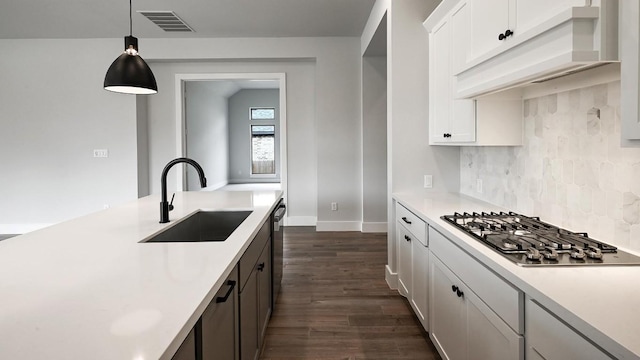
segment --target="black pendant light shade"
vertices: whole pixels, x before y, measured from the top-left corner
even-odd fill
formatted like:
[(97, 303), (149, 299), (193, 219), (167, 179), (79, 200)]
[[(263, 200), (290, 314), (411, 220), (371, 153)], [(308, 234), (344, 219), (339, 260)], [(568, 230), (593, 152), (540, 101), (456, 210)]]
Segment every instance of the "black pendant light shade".
[(157, 84), (154, 76), (151, 70), (144, 60), (138, 54), (138, 39), (132, 35), (132, 9), (130, 0), (130, 35), (125, 37), (125, 51), (110, 66), (106, 74), (104, 82), (104, 89), (115, 92), (131, 94), (153, 94), (157, 93)]
[(118, 57), (110, 66), (105, 76), (104, 85), (105, 90), (122, 93), (137, 94), (152, 94), (157, 93), (157, 84), (154, 76), (151, 70), (144, 60), (137, 54), (137, 38), (128, 35), (125, 39), (125, 52)]

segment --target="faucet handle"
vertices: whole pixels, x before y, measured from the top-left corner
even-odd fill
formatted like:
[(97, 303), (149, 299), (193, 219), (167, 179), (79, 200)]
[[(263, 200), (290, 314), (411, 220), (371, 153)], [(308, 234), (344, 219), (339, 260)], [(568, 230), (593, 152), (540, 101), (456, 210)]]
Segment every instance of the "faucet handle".
[(168, 209), (169, 207), (169, 211), (173, 210), (174, 208), (174, 206), (172, 204), (175, 197), (175, 193), (173, 193), (170, 203)]

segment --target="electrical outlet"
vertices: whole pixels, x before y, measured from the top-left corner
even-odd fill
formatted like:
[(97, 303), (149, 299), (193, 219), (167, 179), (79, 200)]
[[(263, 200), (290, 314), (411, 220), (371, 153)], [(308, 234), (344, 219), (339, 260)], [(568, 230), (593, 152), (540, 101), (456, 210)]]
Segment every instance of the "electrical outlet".
[(93, 152), (93, 157), (96, 158), (107, 158), (108, 156), (108, 149), (94, 149)]
[(331, 205), (331, 209), (332, 211), (336, 211), (338, 210), (338, 206), (337, 202), (332, 202)]
[(433, 186), (433, 179), (432, 175), (424, 175), (424, 188), (432, 188)]
[(476, 184), (476, 189), (477, 193), (483, 194), (483, 184), (482, 179), (477, 179)]

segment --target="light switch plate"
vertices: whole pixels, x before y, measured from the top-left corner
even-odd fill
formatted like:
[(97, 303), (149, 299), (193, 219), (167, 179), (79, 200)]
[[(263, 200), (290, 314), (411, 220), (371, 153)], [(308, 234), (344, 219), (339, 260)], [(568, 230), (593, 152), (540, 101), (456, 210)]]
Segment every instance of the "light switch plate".
[(108, 156), (108, 149), (94, 149), (93, 152), (93, 157), (96, 158), (107, 158)]
[(433, 179), (432, 175), (424, 175), (424, 188), (432, 188), (433, 186)]

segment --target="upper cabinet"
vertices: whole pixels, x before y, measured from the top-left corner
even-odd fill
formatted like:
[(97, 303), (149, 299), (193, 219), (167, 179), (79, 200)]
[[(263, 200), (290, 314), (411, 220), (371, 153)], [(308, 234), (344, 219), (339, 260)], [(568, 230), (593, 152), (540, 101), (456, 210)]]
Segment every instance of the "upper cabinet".
[(514, 91), (482, 97), (476, 100), (466, 99), (457, 99), (455, 93), (457, 78), (454, 74), (455, 70), (465, 65), (467, 46), (467, 40), (470, 35), (465, 26), (469, 23), (469, 2), (461, 1), (444, 14), (434, 13), (424, 24), (429, 31), (429, 145), (472, 145), (507, 146), (522, 145), (522, 99), (518, 91)]
[(480, 96), (538, 80), (543, 80), (594, 65), (618, 60), (618, 32), (617, 28), (618, 0), (444, 0), (439, 6), (442, 10), (436, 9), (425, 24), (438, 22), (433, 18), (442, 19), (451, 15), (451, 11), (464, 3), (467, 22), (453, 22), (451, 33), (465, 35), (455, 41), (461, 42), (458, 46), (464, 50), (451, 72), (456, 76), (454, 92), (456, 98), (476, 98)]
[(620, 112), (621, 120), (621, 135), (623, 139), (634, 140), (640, 139), (640, 47), (638, 40), (640, 37), (640, 5), (638, 1), (623, 1), (620, 5), (620, 32), (621, 80), (621, 93), (620, 104), (621, 108)]

